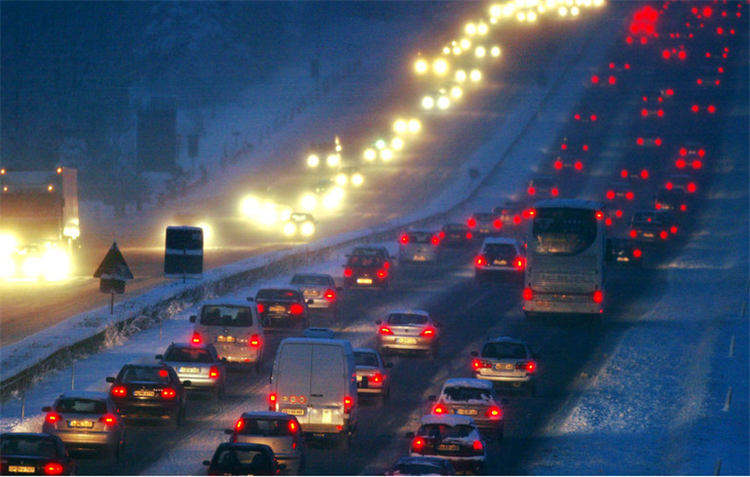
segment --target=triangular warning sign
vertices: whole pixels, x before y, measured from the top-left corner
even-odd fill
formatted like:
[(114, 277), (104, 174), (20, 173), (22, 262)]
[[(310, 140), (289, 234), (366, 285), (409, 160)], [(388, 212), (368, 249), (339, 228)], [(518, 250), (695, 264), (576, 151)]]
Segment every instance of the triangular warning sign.
[(134, 278), (132, 273), (129, 268), (117, 246), (115, 241), (112, 246), (94, 274), (94, 278), (112, 279), (121, 280), (129, 280)]

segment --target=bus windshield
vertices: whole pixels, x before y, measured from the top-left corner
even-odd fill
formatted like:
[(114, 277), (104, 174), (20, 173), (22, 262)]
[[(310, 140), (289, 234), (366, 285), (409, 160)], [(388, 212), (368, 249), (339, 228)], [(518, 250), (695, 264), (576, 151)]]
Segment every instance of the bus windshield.
[(533, 241), (530, 245), (534, 253), (566, 256), (577, 255), (588, 249), (595, 242), (597, 235), (597, 226), (596, 211), (592, 209), (548, 208), (537, 209), (532, 228)]

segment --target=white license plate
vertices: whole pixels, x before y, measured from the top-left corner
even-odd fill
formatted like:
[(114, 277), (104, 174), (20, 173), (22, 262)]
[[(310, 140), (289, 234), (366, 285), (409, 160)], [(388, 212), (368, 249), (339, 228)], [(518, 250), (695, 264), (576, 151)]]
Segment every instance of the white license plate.
[(494, 260), (493, 263), (495, 265), (500, 265), (504, 266), (508, 264), (506, 260)]
[(457, 414), (461, 415), (474, 416), (478, 414), (478, 411), (475, 409), (457, 409)]
[(155, 396), (155, 392), (151, 390), (137, 390), (132, 394), (136, 397), (153, 397)]
[(269, 312), (276, 313), (285, 312), (286, 310), (287, 309), (283, 306), (277, 305), (279, 306), (273, 306), (269, 307)]
[(303, 409), (285, 408), (287, 409), (282, 409), (283, 412), (290, 415), (301, 416), (305, 414), (305, 410)]
[(7, 470), (11, 473), (34, 473), (35, 471), (35, 467), (31, 466), (9, 466)]
[(417, 339), (415, 338), (396, 338), (396, 343), (403, 344), (415, 344), (417, 343)]
[(418, 256), (414, 256), (413, 259), (415, 261), (426, 261), (426, 258), (422, 255), (416, 255)]
[(191, 367), (181, 367), (177, 370), (181, 373), (192, 374), (197, 374), (201, 373), (199, 368)]
[(93, 426), (93, 422), (91, 421), (83, 420), (72, 420), (68, 422), (69, 427), (76, 428), (92, 428)]
[(629, 258), (627, 257), (617, 257), (617, 261), (620, 262), (629, 262)]
[(511, 364), (507, 364), (499, 363), (495, 365), (495, 369), (498, 370), (511, 370), (515, 369), (515, 365)]
[(357, 281), (358, 284), (372, 284), (373, 282), (371, 278), (358, 278)]
[(237, 339), (233, 336), (225, 336), (221, 335), (217, 337), (217, 342), (224, 343), (234, 343)]
[(643, 236), (649, 238), (653, 238), (654, 236), (654, 234), (652, 233), (643, 233)]

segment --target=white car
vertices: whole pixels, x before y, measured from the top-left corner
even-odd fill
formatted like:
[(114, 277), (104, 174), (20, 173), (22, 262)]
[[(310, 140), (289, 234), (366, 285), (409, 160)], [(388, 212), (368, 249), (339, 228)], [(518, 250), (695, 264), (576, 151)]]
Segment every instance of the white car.
[(402, 234), (399, 240), (399, 265), (426, 263), (435, 265), (439, 265), (441, 252), (439, 234), (435, 232), (420, 230), (414, 230)]
[(475, 261), (475, 281), (479, 284), (492, 278), (518, 276), (522, 277), (525, 267), (525, 250), (521, 244), (515, 239), (506, 237), (489, 237), (484, 240), (481, 250)]
[(336, 286), (334, 278), (327, 274), (313, 273), (297, 273), (290, 279), (290, 284), (298, 288), (302, 291), (305, 300), (308, 301), (308, 308), (315, 310), (320, 310), (328, 312), (334, 317), (336, 316), (341, 288)]
[(454, 378), (446, 380), (438, 396), (429, 396), (430, 401), (434, 403), (431, 409), (431, 414), (438, 415), (452, 415), (471, 416), (478, 428), (491, 432), (493, 436), (502, 439), (504, 432), (504, 415), (503, 406), (508, 403), (508, 399), (501, 399), (497, 395), (492, 382), (485, 380), (473, 378)]

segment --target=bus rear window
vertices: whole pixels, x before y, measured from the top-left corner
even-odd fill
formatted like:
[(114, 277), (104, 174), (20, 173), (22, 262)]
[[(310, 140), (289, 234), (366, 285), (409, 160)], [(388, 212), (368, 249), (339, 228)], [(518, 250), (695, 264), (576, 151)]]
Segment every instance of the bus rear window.
[(531, 245), (536, 253), (559, 255), (576, 255), (588, 249), (594, 242), (597, 236), (597, 221), (594, 209), (542, 208), (537, 210), (532, 229), (533, 240)]

